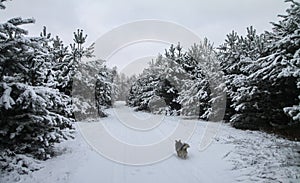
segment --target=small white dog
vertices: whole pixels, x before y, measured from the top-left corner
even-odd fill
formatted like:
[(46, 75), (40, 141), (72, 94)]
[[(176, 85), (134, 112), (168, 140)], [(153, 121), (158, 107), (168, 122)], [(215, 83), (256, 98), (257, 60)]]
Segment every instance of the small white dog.
[(182, 143), (181, 140), (177, 141), (176, 139), (175, 142), (175, 147), (178, 157), (183, 158), (181, 159), (186, 159), (187, 157), (187, 152), (188, 154), (187, 149), (188, 148), (190, 147), (189, 144), (185, 143)]

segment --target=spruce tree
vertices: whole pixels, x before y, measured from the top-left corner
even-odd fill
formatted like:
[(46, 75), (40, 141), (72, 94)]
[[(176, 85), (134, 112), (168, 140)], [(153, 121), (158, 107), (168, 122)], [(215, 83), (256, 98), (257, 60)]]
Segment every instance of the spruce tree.
[(258, 88), (263, 88), (268, 94), (268, 101), (264, 100), (258, 101), (258, 104), (263, 105), (263, 103), (267, 103), (268, 105), (266, 117), (270, 126), (281, 133), (291, 136), (299, 136), (296, 131), (299, 129), (299, 106), (299, 98), (300, 88), (299, 90), (300, 66), (299, 62), (300, 54), (300, 39), (299, 35), (300, 29), (300, 3), (290, 0), (285, 1), (290, 2), (291, 6), (287, 10), (287, 15), (280, 15), (281, 19), (278, 23), (272, 23), (274, 31), (265, 33), (269, 43), (266, 51), (268, 55), (258, 60), (257, 64), (261, 66), (258, 70), (249, 77), (252, 81), (255, 81)]
[(51, 80), (46, 80), (48, 71), (51, 69), (53, 62), (53, 56), (44, 46), (47, 41), (42, 37), (26, 37), (27, 31), (18, 27), (23, 24), (34, 23), (33, 19), (14, 18), (0, 25), (1, 36), (0, 41), (1, 48), (0, 67), (1, 76), (0, 81), (0, 108), (1, 118), (0, 122), (1, 130), (1, 139), (0, 143), (1, 149), (7, 150), (16, 153), (29, 154), (37, 158), (44, 159), (51, 157), (51, 153), (53, 144), (67, 138), (72, 135), (67, 131), (72, 129), (72, 121), (69, 117), (71, 114), (71, 99), (54, 88), (48, 87), (52, 85)]

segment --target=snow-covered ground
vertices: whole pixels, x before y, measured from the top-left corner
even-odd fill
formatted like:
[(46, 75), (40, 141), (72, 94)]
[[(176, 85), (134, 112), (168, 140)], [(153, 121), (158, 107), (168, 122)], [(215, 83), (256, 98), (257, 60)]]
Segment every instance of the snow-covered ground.
[[(244, 131), (235, 129), (226, 124), (222, 124), (212, 142), (205, 150), (199, 151), (199, 147), (207, 126), (208, 122), (190, 120), (190, 122), (196, 122), (196, 127), (193, 132), (191, 137), (187, 140), (191, 147), (188, 151), (188, 159), (184, 160), (177, 157), (175, 152), (174, 147), (168, 147), (172, 153), (163, 160), (145, 165), (129, 165), (118, 163), (103, 156), (89, 144), (93, 144), (87, 138), (86, 134), (82, 135), (82, 129), (90, 129), (97, 130), (100, 125), (104, 125), (106, 130), (113, 136), (118, 139), (129, 144), (142, 145), (153, 144), (167, 138), (173, 134), (179, 122), (179, 117), (167, 117), (155, 116), (141, 112), (134, 112), (123, 103), (117, 102), (115, 108), (107, 110), (109, 117), (92, 122), (81, 122), (76, 125), (77, 131), (75, 139), (67, 141), (57, 145), (56, 147), (62, 154), (58, 156), (41, 163), (42, 168), (27, 175), (15, 176), (2, 176), (0, 182), (49, 183), (57, 182), (66, 183), (96, 183), (101, 182), (114, 183), (127, 182), (133, 183), (137, 182), (152, 183), (178, 183), (187, 182), (191, 183), (208, 182), (300, 182), (300, 143), (287, 140), (260, 132)], [(126, 119), (126, 114), (134, 114), (136, 118), (149, 118), (155, 120), (148, 120), (149, 126), (145, 125), (146, 130), (138, 130), (130, 127), (135, 124), (121, 123), (122, 119)], [(101, 138), (101, 133), (100, 133), (92, 137)], [(135, 119), (129, 115), (130, 123)], [(156, 123), (158, 119), (162, 119), (160, 123)]]

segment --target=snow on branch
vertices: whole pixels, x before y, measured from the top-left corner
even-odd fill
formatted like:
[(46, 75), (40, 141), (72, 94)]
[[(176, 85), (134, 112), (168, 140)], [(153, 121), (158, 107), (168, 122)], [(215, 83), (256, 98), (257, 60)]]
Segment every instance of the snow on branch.
[(2, 87), (4, 90), (4, 91), (0, 99), (0, 106), (5, 108), (7, 110), (13, 107), (11, 106), (15, 104), (15, 102), (10, 96), (12, 90), (13, 89), (6, 84), (7, 83), (2, 83)]
[(0, 9), (5, 9), (7, 7), (2, 3), (8, 0), (0, 0)]
[(18, 18), (13, 18), (7, 21), (10, 23), (14, 25), (14, 26), (23, 25), (21, 24), (26, 24), (35, 23), (35, 19), (33, 18), (23, 19), (20, 17), (16, 17)]

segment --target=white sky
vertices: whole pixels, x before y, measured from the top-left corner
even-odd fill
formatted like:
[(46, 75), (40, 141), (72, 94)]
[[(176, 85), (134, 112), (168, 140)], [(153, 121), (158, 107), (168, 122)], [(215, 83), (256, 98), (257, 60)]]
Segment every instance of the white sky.
[[(282, 0), (122, 0), (40, 0), (13, 0), (5, 3), (6, 7), (5, 11), (0, 11), (0, 21), (3, 22), (10, 18), (20, 16), (24, 18), (34, 17), (36, 21), (35, 25), (28, 25), (24, 27), (29, 30), (31, 35), (38, 35), (41, 31), (43, 26), (46, 25), (48, 30), (53, 36), (59, 35), (67, 45), (72, 41), (74, 31), (78, 28), (83, 29), (88, 36), (87, 44), (89, 44), (95, 41), (103, 34), (123, 24), (139, 20), (148, 19), (154, 19), (173, 22), (183, 26), (194, 32), (200, 37), (206, 37), (217, 45), (223, 43), (226, 34), (234, 30), (241, 34), (246, 33), (246, 27), (253, 25), (257, 30), (260, 33), (271, 28), (269, 22), (278, 21), (277, 14), (285, 14), (286, 8), (290, 5)], [(146, 56), (158, 54), (156, 48), (154, 53), (145, 53)], [(122, 68), (125, 65), (119, 64), (115, 61), (117, 66)], [(123, 57), (119, 55), (116, 59)], [(141, 54), (137, 57), (142, 58)]]

